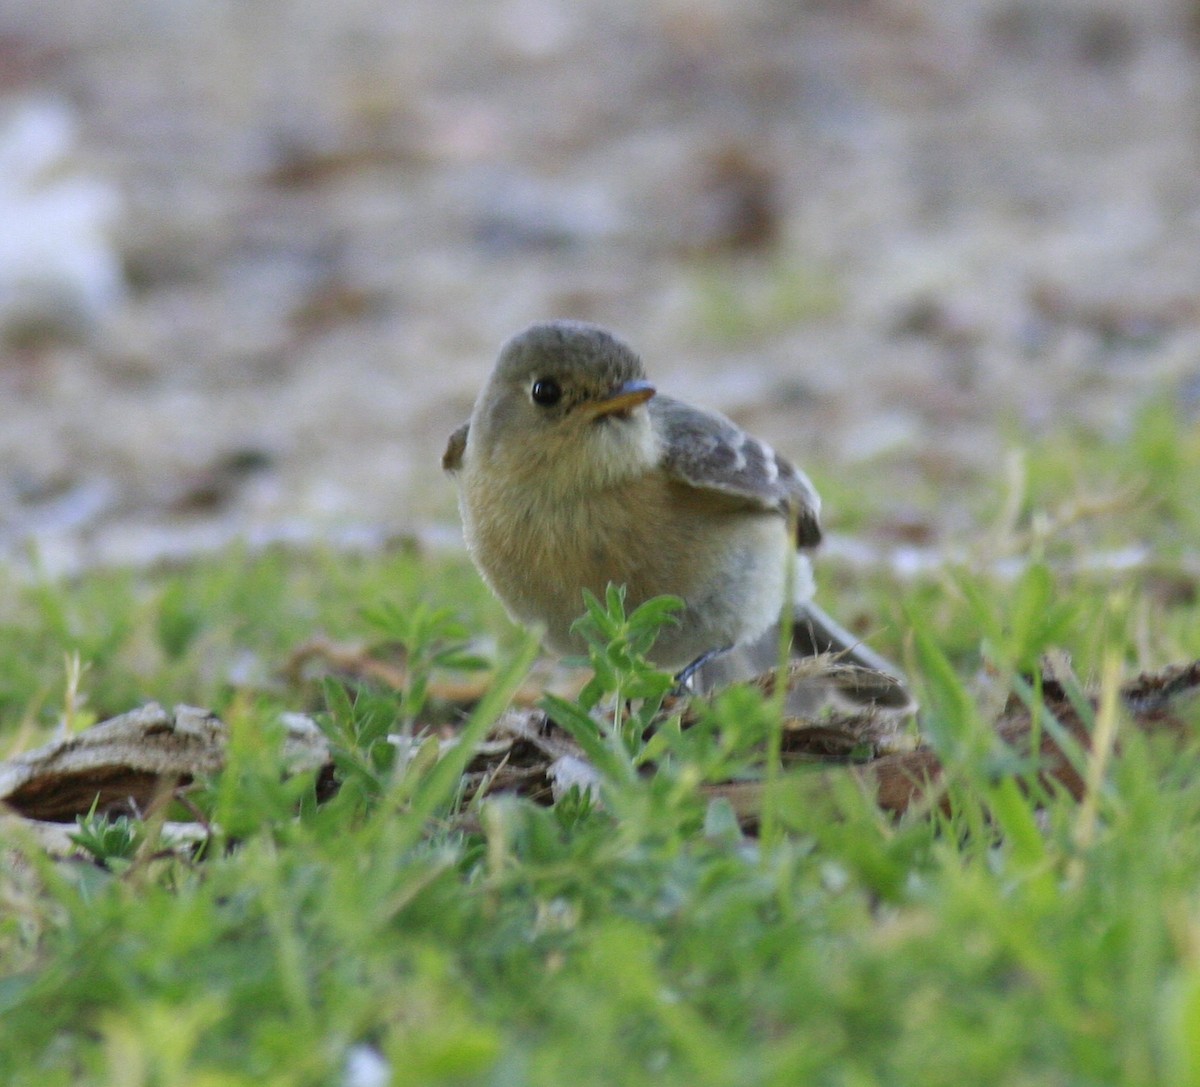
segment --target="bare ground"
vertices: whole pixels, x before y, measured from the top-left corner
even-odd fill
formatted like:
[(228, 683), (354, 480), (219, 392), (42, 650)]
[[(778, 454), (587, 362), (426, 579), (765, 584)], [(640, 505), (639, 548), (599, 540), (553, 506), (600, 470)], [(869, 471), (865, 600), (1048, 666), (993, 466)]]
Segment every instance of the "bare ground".
[(83, 335), (9, 335), (0, 353), (0, 555), (24, 560), (32, 545), (50, 570), (187, 553), (234, 536), (374, 542), (396, 533), (451, 540), (454, 499), (437, 466), (445, 436), (465, 414), (501, 340), (529, 321), (574, 315), (612, 325), (638, 346), (660, 387), (731, 413), (823, 478), (849, 491), (870, 473), (876, 512), (861, 532), (945, 541), (970, 528), (970, 494), (1000, 483), (1002, 454), (1013, 436), (1083, 426), (1119, 441), (1145, 401), (1171, 396), (1190, 412), (1200, 403), (1200, 7), (1185, 0), (812, 0), (561, 0), (499, 0), (455, 7), (431, 0), (258, 0), (250, 5), (163, 0), (0, 2), (0, 92), (9, 100), (45, 95), (67, 103), (81, 129), (77, 168), (110, 180), (122, 198), (114, 237), (127, 287), (123, 301)]

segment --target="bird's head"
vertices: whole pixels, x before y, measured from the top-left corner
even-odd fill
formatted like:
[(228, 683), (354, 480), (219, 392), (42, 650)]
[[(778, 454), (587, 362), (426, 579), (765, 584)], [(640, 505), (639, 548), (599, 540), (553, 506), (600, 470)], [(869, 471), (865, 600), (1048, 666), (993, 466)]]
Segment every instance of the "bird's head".
[(656, 390), (646, 379), (640, 359), (625, 343), (600, 327), (586, 323), (562, 320), (535, 324), (507, 341), (471, 416), (471, 440), (481, 456), (520, 465), (561, 486), (611, 482), (645, 470), (656, 461), (658, 453), (647, 405)]

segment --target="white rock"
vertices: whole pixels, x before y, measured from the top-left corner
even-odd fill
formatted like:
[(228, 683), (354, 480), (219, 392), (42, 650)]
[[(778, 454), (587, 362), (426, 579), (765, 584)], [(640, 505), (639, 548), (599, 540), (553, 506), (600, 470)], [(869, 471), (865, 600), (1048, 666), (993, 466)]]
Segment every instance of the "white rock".
[(124, 299), (124, 284), (120, 261), (110, 235), (120, 205), (116, 189), (100, 178), (88, 174), (74, 156), (77, 139), (74, 120), (66, 104), (50, 99), (19, 99), (0, 104), (0, 221), (5, 227), (0, 233), (0, 335), (29, 325), (80, 336), (91, 331)]

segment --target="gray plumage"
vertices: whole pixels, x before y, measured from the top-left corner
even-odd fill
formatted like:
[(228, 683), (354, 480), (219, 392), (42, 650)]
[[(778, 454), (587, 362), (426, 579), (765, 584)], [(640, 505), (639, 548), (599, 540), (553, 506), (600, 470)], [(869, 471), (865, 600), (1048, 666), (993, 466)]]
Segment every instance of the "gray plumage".
[[(640, 359), (627, 345), (598, 325), (555, 320), (530, 327), (507, 342), (469, 420), (452, 434), (443, 457), (443, 468), (458, 476), (465, 535), (475, 563), (515, 620), (544, 626), (549, 647), (564, 653), (582, 648), (569, 626), (581, 612), (584, 587), (602, 597), (608, 582), (626, 585), (630, 608), (655, 595), (674, 594), (686, 602), (677, 626), (665, 628), (652, 655), (662, 667), (679, 668), (710, 651), (758, 645), (781, 614), (789, 583), (794, 587), (797, 647), (808, 652), (839, 652), (851, 662), (895, 673), (880, 657), (859, 647), (819, 609), (806, 610), (813, 583), (804, 551), (820, 542), (819, 498), (806, 476), (762, 441), (745, 433), (725, 416), (660, 395), (648, 384)], [(806, 640), (804, 630), (822, 633)]]
[(668, 397), (656, 396), (647, 406), (663, 439), (660, 466), (673, 478), (698, 489), (719, 492), (795, 519), (797, 542), (801, 547), (812, 547), (820, 543), (819, 498), (807, 477), (768, 445), (744, 432), (722, 414), (693, 407)]

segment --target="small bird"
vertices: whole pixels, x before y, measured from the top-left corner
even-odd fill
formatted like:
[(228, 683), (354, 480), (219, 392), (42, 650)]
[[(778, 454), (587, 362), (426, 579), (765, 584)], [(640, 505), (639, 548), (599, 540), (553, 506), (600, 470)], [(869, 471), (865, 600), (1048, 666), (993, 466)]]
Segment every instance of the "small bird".
[(819, 496), (803, 472), (722, 415), (656, 393), (635, 351), (602, 326), (558, 319), (533, 325), (508, 340), (467, 421), (450, 436), (442, 467), (458, 477), (461, 513), (469, 552), (482, 575), (516, 622), (544, 627), (544, 641), (553, 652), (578, 653), (585, 643), (570, 627), (582, 613), (584, 588), (602, 599), (609, 583), (624, 585), (629, 608), (666, 593), (684, 601), (676, 623), (664, 626), (649, 656), (655, 664), (691, 679), (703, 668), (703, 689), (736, 677), (716, 662), (730, 650), (751, 651), (742, 673), (765, 670), (778, 661), (778, 624), (790, 589), (793, 595), (793, 654), (804, 656), (833, 652), (842, 662), (880, 673), (878, 697), (897, 705), (910, 699), (896, 668), (858, 642), (811, 601), (814, 585), (806, 552), (820, 543)]

